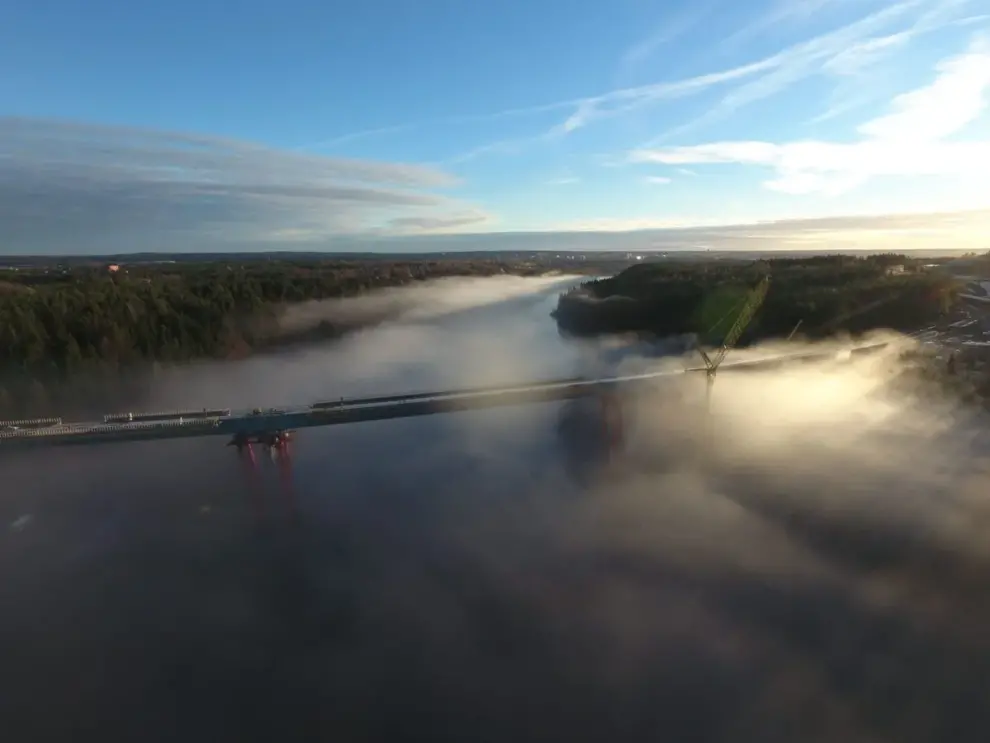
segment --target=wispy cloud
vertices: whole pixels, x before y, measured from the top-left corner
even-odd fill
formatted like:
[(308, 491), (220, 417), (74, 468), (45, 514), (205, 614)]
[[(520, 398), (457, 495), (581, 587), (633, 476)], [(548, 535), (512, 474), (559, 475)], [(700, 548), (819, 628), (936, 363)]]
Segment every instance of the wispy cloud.
[[(732, 89), (716, 105), (700, 116), (666, 132), (647, 146), (670, 140), (687, 132), (725, 118), (741, 108), (774, 96), (811, 76), (824, 73), (852, 49), (875, 42), (876, 34), (890, 35), (890, 25), (904, 18), (927, 0), (905, 0), (886, 7), (838, 28), (793, 45), (762, 60), (761, 74)], [(861, 64), (865, 63), (866, 55), (862, 53), (858, 57)], [(880, 50), (873, 48), (874, 59)]]
[[(528, 106), (513, 107), (484, 113), (449, 116), (358, 131), (304, 146), (298, 149), (311, 150), (327, 149), (361, 139), (380, 136), (427, 126), (468, 124), (508, 118), (529, 117), (568, 109), (572, 112), (565, 120), (547, 130), (527, 136), (484, 143), (444, 160), (444, 164), (452, 165), (464, 163), (495, 154), (517, 154), (529, 146), (571, 133), (594, 121), (624, 114), (659, 101), (692, 95), (712, 87), (750, 76), (770, 68), (770, 63), (761, 61), (754, 63), (682, 79), (614, 89), (601, 94), (560, 100)], [(699, 13), (684, 16), (628, 50), (623, 57), (623, 65), (644, 60), (659, 46), (683, 32), (700, 19)]]
[(826, 60), (823, 66), (824, 71), (839, 75), (849, 76), (857, 74), (867, 67), (875, 63), (892, 50), (907, 44), (913, 36), (908, 30), (882, 36), (872, 37), (839, 52), (834, 56)]
[[(406, 122), (345, 133), (337, 136), (298, 146), (292, 149), (300, 151), (317, 151), (331, 149), (360, 140), (379, 137), (426, 128), (430, 128), (496, 121), (500, 119), (524, 118), (569, 108), (579, 104), (581, 99), (569, 99), (528, 106), (514, 107), (480, 113), (451, 115)], [(490, 151), (496, 151), (500, 145), (508, 144), (509, 140), (502, 141), (480, 146), (456, 159), (472, 159)]]
[(845, 50), (825, 64), (824, 72), (835, 77), (837, 81), (824, 110), (809, 121), (812, 125), (821, 124), (849, 113), (885, 96), (890, 84), (884, 79), (885, 63), (896, 58), (896, 54), (920, 35), (947, 27), (964, 27), (985, 23), (990, 19), (988, 15), (959, 16), (972, 4), (972, 0), (943, 0), (927, 8), (910, 26), (899, 32), (870, 38)]
[(433, 217), (426, 216), (400, 217), (389, 220), (385, 229), (379, 231), (388, 234), (404, 235), (429, 233), (436, 234), (462, 231), (466, 228), (476, 229), (492, 221), (490, 215), (479, 210), (472, 210), (447, 216)]
[(715, 86), (748, 77), (772, 68), (775, 63), (771, 58), (729, 69), (669, 82), (664, 82), (616, 90), (597, 96), (581, 99), (575, 102), (575, 110), (567, 119), (551, 129), (552, 135), (565, 135), (583, 127), (595, 120), (626, 113), (658, 101), (691, 95)]
[(668, 177), (660, 176), (648, 176), (644, 178), (644, 182), (651, 185), (666, 185), (671, 183), (672, 179)]
[(778, 29), (783, 25), (789, 25), (806, 21), (826, 11), (840, 6), (845, 7), (852, 5), (865, 6), (881, 4), (887, 0), (776, 0), (768, 11), (758, 16), (726, 38), (723, 43), (727, 46), (735, 46), (771, 29)]
[[(892, 4), (874, 0), (780, 0), (771, 11), (722, 42), (729, 43), (740, 34), (749, 35), (784, 22), (809, 18), (837, 6), (882, 7), (854, 21), (751, 62), (684, 78), (618, 88), (598, 94), (473, 114), (452, 115), (352, 132), (296, 148), (303, 150), (329, 150), (358, 140), (385, 136), (418, 128), (486, 122), (506, 118), (522, 118), (569, 110), (567, 117), (553, 126), (532, 135), (485, 143), (442, 161), (447, 164), (458, 164), (495, 154), (518, 154), (530, 146), (571, 134), (595, 122), (622, 116), (659, 102), (696, 95), (711, 89), (735, 84), (712, 110), (642, 145), (650, 147), (729, 115), (737, 109), (777, 94), (811, 76), (820, 74), (849, 78), (875, 65), (922, 34), (950, 25), (978, 23), (986, 16), (964, 16), (965, 11), (980, 0), (901, 0)], [(623, 53), (622, 67), (643, 62), (661, 46), (689, 30), (705, 15), (698, 10), (678, 16)], [(865, 94), (857, 102), (845, 99), (829, 103), (829, 110), (818, 117), (821, 122), (865, 103)], [(708, 5), (716, 5), (720, 0), (709, 0)]]
[(413, 123), (379, 127), (349, 133), (299, 146), (293, 149), (300, 151), (319, 151), (333, 149), (352, 142), (385, 136), (411, 130), (417, 125)]
[[(308, 237), (313, 238), (380, 230), (396, 219), (446, 220), (464, 217), (465, 205), (431, 190), (456, 185), (457, 179), (440, 170), (417, 165), (334, 158), (272, 149), (255, 144), (213, 137), (50, 120), (34, 120), (0, 117), (0, 217), (7, 249), (45, 251), (173, 249), (229, 242)], [(411, 221), (398, 223), (406, 230), (416, 225)]]
[(442, 162), (446, 165), (456, 165), (466, 163), (485, 156), (499, 154), (516, 154), (526, 145), (531, 142), (533, 138), (518, 138), (514, 139), (503, 139), (483, 144), (453, 156)]
[(838, 194), (879, 176), (985, 175), (990, 169), (990, 138), (971, 140), (946, 140), (977, 119), (987, 106), (987, 92), (990, 88), (990, 47), (984, 37), (978, 37), (967, 52), (940, 62), (932, 83), (895, 98), (890, 113), (859, 125), (860, 140), (852, 143), (802, 141), (779, 144), (762, 141), (725, 141), (693, 146), (634, 151), (629, 158), (634, 162), (664, 163), (669, 165), (731, 163), (775, 168), (777, 176), (764, 184), (769, 188), (791, 194), (821, 193)]
[(562, 177), (552, 178), (545, 181), (545, 185), (556, 186), (576, 185), (580, 182), (580, 178), (573, 176), (560, 176)]
[[(572, 107), (571, 115), (550, 130), (551, 137), (565, 136), (598, 120), (622, 115), (660, 101), (697, 94), (714, 87), (737, 83), (713, 108), (701, 116), (666, 133), (644, 146), (650, 146), (729, 115), (740, 108), (775, 95), (813, 75), (822, 74), (849, 74), (881, 59), (884, 54), (906, 44), (916, 36), (960, 21), (959, 16), (973, 0), (903, 0), (883, 7), (844, 25), (787, 47), (773, 54), (748, 63), (688, 78), (614, 90), (598, 95), (558, 103), (543, 108)], [(800, 4), (782, 4), (776, 13), (789, 16), (812, 13), (839, 0), (811, 0)]]
[(684, 11), (663, 23), (648, 36), (629, 47), (623, 54), (620, 60), (619, 69), (620, 76), (627, 74), (650, 59), (658, 49), (688, 32), (712, 12), (722, 0), (707, 0), (688, 10)]

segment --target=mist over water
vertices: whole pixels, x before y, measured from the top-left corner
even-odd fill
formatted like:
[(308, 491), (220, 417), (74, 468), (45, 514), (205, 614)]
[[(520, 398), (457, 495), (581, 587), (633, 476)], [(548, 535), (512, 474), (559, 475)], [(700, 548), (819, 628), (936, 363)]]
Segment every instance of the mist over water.
[[(0, 708), (9, 740), (314, 740), (817, 740), (884, 741), (984, 740), (990, 713), (990, 643), (988, 470), (983, 422), (952, 405), (890, 384), (903, 363), (885, 355), (859, 362), (718, 377), (711, 421), (702, 414), (703, 377), (692, 377), (626, 400), (627, 447), (608, 464), (595, 444), (595, 403), (554, 404), (304, 431), (294, 444), (296, 523), (282, 509), (275, 466), (261, 458), (266, 498), (261, 530), (256, 489), (222, 439), (39, 452), (0, 461)], [(147, 407), (288, 405), (344, 396), (571, 376), (593, 367), (593, 349), (560, 338), (549, 316), (559, 283), (447, 285), (406, 305), (396, 321), (333, 344), (231, 364), (194, 366), (160, 377)]]

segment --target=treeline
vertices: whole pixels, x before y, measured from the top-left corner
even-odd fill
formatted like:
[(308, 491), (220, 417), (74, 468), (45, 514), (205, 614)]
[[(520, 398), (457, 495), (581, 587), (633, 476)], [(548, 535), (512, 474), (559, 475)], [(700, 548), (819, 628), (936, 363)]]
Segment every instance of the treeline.
[(823, 337), (839, 331), (859, 333), (878, 328), (910, 330), (935, 320), (950, 309), (958, 292), (955, 281), (943, 275), (925, 270), (923, 262), (893, 253), (859, 258), (839, 255), (768, 260), (744, 265), (715, 263), (675, 264), (654, 263), (634, 266), (611, 278), (590, 282), (560, 297), (555, 315), (562, 330), (579, 335), (621, 332), (642, 332), (660, 335), (695, 333), (712, 344), (724, 337), (749, 291), (765, 275), (771, 276), (767, 298), (740, 341), (744, 343), (765, 338), (788, 336), (797, 326), (804, 337)]
[[(446, 260), (420, 261), (253, 261), (237, 263), (198, 263), (76, 267), (37, 268), (0, 271), (0, 418), (12, 411), (50, 409), (51, 392), (71, 376), (114, 380), (122, 370), (149, 369), (153, 363), (242, 356), (258, 347), (279, 340), (278, 319), (284, 308), (302, 301), (356, 296), (368, 291), (444, 277), (482, 277), (505, 273), (532, 275), (544, 272), (546, 267), (493, 260)], [(323, 322), (316, 331), (326, 338), (352, 329), (345, 323)]]

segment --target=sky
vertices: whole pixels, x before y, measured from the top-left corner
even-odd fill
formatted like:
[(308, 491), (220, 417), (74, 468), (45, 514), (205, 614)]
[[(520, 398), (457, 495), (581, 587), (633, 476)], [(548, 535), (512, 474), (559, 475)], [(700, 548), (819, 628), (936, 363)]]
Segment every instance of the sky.
[(37, 0), (5, 7), (0, 28), (0, 254), (231, 250), (371, 250), (583, 248), (915, 248), (990, 249), (990, 7), (985, 0), (498, 0), (283, 0), (132, 2), (115, 0)]

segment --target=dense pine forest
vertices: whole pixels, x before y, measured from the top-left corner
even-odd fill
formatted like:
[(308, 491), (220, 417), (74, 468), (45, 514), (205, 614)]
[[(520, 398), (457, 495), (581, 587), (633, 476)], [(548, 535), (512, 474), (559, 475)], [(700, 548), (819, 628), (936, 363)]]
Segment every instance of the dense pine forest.
[[(446, 261), (418, 262), (274, 262), (188, 264), (172, 266), (144, 265), (123, 268), (92, 267), (63, 270), (46, 269), (7, 271), (0, 279), (0, 365), (32, 373), (51, 371), (70, 372), (93, 364), (114, 366), (142, 360), (171, 361), (239, 355), (274, 338), (272, 323), (281, 308), (303, 301), (357, 296), (370, 290), (401, 286), (427, 279), (456, 276), (488, 276), (509, 272), (520, 274), (535, 273), (536, 269), (490, 261)], [(325, 328), (328, 335), (349, 329), (343, 325)]]

